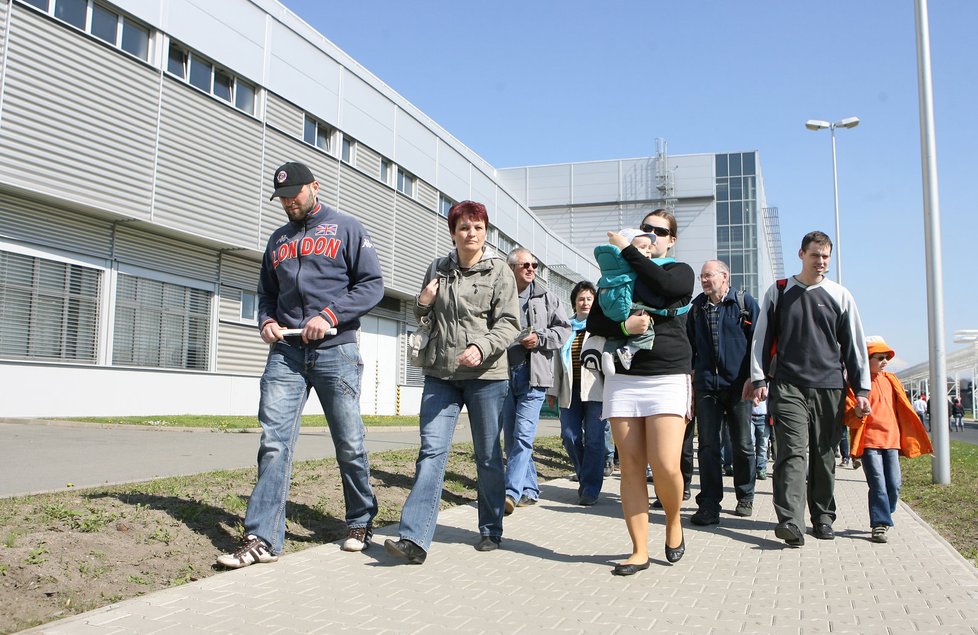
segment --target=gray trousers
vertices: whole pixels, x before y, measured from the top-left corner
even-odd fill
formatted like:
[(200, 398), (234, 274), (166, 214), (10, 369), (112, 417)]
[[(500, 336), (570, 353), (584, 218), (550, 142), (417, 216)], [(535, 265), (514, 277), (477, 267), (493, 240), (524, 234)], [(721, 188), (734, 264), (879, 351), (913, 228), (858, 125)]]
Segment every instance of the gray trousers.
[(791, 522), (804, 531), (804, 510), (806, 495), (812, 524), (833, 523), (836, 517), (836, 507), (834, 495), (835, 465), (834, 447), (840, 441), (840, 428), (844, 407), (844, 391), (840, 389), (808, 388), (775, 381), (769, 390), (769, 412), (774, 418), (776, 455), (773, 474), (773, 500), (779, 523)]

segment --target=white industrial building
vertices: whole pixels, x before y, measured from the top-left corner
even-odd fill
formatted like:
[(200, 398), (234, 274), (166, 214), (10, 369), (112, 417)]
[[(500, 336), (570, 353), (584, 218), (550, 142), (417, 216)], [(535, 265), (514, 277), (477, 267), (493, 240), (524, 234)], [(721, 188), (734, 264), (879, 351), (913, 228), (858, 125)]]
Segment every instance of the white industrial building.
[[(444, 217), (452, 203), (466, 198), (486, 202), (492, 224), (489, 242), (504, 253), (519, 244), (532, 250), (543, 266), (540, 276), (563, 296), (575, 280), (598, 278), (590, 249), (604, 237), (598, 230), (632, 223), (642, 209), (662, 202), (674, 207), (682, 223), (678, 256), (696, 265), (716, 253), (745, 256), (743, 274), (753, 290), (773, 278), (776, 259), (766, 238), (759, 161), (751, 175), (756, 201), (740, 222), (717, 225), (715, 215), (727, 200), (717, 168), (721, 155), (659, 156), (636, 160), (497, 170), (279, 3), (265, 0), (0, 0), (0, 323), (0, 416), (60, 416), (166, 414), (255, 414), (266, 346), (260, 341), (255, 323), (257, 275), (266, 238), (287, 219), (277, 201), (269, 202), (271, 170), (287, 160), (305, 161), (318, 177), (322, 201), (360, 217), (374, 239), (385, 276), (385, 300), (362, 321), (361, 344), (365, 364), (361, 405), (365, 414), (417, 413), (422, 377), (407, 364), (406, 336), (416, 325), (409, 309), (429, 261), (452, 247)], [(753, 231), (751, 240), (727, 242), (720, 238), (740, 225)]]

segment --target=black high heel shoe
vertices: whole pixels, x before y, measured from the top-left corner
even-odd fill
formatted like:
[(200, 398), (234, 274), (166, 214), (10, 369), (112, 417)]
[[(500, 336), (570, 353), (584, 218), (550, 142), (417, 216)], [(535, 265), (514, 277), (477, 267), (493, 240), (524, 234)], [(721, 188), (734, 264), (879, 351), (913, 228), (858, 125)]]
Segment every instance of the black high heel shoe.
[(679, 561), (683, 556), (685, 552), (685, 544), (684, 533), (681, 542), (679, 546), (675, 548), (670, 548), (667, 544), (665, 547), (665, 556), (668, 562), (675, 563)]

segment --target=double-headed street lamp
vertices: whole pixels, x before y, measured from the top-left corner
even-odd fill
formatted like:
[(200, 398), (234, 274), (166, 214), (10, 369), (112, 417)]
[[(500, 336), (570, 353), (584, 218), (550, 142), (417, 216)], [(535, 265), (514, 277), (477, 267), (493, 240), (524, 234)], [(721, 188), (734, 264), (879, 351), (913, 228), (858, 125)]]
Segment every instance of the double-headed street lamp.
[(831, 130), (832, 146), (832, 159), (834, 194), (835, 228), (835, 245), (834, 250), (836, 257), (836, 278), (838, 283), (842, 285), (842, 272), (840, 226), (838, 194), (837, 166), (835, 128), (855, 128), (860, 122), (859, 117), (848, 117), (832, 123), (820, 120), (808, 120), (805, 125), (809, 130), (817, 131), (823, 129)]

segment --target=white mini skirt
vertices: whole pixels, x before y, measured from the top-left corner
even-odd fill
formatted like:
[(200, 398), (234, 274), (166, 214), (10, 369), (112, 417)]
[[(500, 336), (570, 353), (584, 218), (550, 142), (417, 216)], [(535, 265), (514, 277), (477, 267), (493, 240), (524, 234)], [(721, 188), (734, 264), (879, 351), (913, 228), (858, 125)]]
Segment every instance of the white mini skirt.
[(684, 374), (645, 376), (617, 374), (605, 377), (604, 384), (602, 419), (646, 417), (667, 414), (690, 417), (691, 391), (690, 375)]

